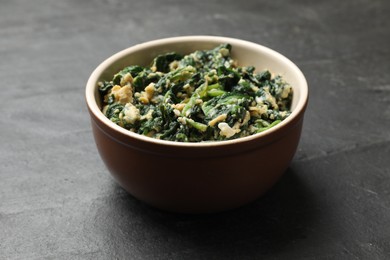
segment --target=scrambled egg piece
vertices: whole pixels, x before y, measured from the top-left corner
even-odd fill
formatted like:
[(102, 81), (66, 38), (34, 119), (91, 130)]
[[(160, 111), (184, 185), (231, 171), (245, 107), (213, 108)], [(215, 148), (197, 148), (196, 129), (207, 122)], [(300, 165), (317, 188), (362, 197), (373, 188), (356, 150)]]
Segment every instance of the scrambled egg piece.
[(133, 102), (133, 91), (130, 85), (126, 85), (122, 87), (118, 85), (115, 85), (111, 90), (111, 94), (114, 95), (115, 100), (120, 103), (122, 104), (131, 103)]

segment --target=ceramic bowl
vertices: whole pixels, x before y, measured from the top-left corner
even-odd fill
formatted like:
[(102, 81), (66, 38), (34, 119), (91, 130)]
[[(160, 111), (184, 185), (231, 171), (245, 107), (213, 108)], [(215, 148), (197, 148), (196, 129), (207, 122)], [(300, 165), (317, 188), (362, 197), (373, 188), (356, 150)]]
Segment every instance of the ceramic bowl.
[[(296, 65), (284, 56), (268, 48), (255, 43), (232, 38), (209, 36), (186, 36), (156, 40), (136, 45), (119, 52), (102, 62), (91, 74), (86, 87), (86, 101), (91, 119), (94, 138), (101, 157), (114, 179), (126, 190), (135, 197), (154, 207), (173, 212), (190, 213), (211, 213), (236, 208), (255, 200), (272, 187), (287, 169), (297, 149), (308, 99), (308, 87), (304, 75)], [(222, 43), (230, 43), (232, 47), (232, 57), (237, 60), (240, 66), (255, 66), (258, 72), (268, 68), (272, 73), (282, 75), (293, 87), (292, 113), (289, 117), (269, 130), (250, 136), (233, 140), (213, 142), (185, 143), (154, 139), (131, 132), (111, 122), (101, 111), (101, 104), (97, 84), (100, 80), (111, 80), (113, 75), (126, 66), (133, 65), (149, 66), (154, 57), (160, 54), (172, 51), (185, 54), (198, 50), (210, 49)]]

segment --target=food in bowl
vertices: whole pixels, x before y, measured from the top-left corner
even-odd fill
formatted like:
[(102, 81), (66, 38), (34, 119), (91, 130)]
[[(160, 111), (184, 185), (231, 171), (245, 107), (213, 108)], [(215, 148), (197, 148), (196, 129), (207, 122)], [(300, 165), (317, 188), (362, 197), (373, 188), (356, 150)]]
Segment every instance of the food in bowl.
[(147, 67), (136, 65), (127, 66), (114, 75), (111, 80), (99, 82), (99, 89), (104, 105), (102, 111), (113, 123), (133, 132), (154, 138), (172, 141), (191, 142), (216, 141), (233, 139), (247, 136), (267, 130), (279, 123), (291, 114), (290, 108), (292, 100), (293, 89), (280, 75), (272, 76), (270, 71), (266, 70), (256, 74), (254, 66), (238, 66), (239, 61), (231, 57), (232, 45), (224, 43), (212, 49), (206, 50), (200, 50), (184, 55), (174, 52), (161, 54), (154, 58), (151, 66)]
[[(86, 87), (86, 101), (91, 120), (91, 125), (97, 149), (110, 174), (121, 186), (136, 198), (150, 205), (167, 211), (187, 213), (206, 213), (223, 211), (239, 207), (254, 201), (270, 189), (280, 178), (289, 166), (299, 143), (303, 122), (308, 100), (308, 87), (304, 75), (294, 63), (276, 51), (255, 43), (233, 38), (210, 36), (185, 36), (154, 40), (129, 47), (109, 57), (96, 67), (89, 78)], [(282, 75), (284, 80), (291, 85), (293, 92), (290, 110), (291, 114), (278, 124), (266, 131), (240, 138), (222, 141), (200, 142), (181, 142), (151, 138), (128, 130), (109, 120), (102, 112), (103, 105), (98, 82), (110, 81), (116, 73), (131, 65), (149, 66), (151, 61), (158, 55), (171, 52), (182, 53), (192, 53), (198, 50), (210, 50), (224, 43), (232, 44), (231, 56), (234, 60), (238, 60), (242, 66), (254, 66), (259, 72), (267, 69), (276, 75)]]

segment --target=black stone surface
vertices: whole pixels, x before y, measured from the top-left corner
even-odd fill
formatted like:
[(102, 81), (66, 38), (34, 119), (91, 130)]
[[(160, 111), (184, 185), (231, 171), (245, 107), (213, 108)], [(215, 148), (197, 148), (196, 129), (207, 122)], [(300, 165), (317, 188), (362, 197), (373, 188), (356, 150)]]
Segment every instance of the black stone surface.
[[(130, 1), (108, 0), (81, 1), (73, 0), (14, 0), (0, 2), (0, 259), (390, 259), (390, 0), (326, 1), (222, 1), (218, 0), (198, 1)], [(210, 215), (193, 216), (170, 214), (148, 207), (126, 193), (112, 180), (99, 157), (91, 133), (89, 118), (84, 100), (84, 86), (91, 72), (100, 62), (115, 52), (135, 44), (164, 37), (201, 34), (230, 36), (256, 42), (277, 50), (291, 59), (302, 69), (308, 80), (310, 88), (310, 99), (299, 149), (289, 169), (281, 180), (269, 193), (252, 204), (233, 211)]]

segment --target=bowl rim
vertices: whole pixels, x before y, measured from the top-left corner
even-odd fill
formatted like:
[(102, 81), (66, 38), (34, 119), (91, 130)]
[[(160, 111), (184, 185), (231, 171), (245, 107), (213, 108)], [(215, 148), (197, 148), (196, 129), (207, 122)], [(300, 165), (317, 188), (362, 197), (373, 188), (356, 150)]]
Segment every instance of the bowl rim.
[[(197, 35), (191, 36), (179, 36), (159, 39), (137, 44), (120, 51), (107, 58), (96, 67), (90, 76), (87, 82), (85, 92), (85, 99), (90, 113), (103, 124), (113, 130), (131, 138), (154, 145), (159, 145), (175, 147), (220, 147), (243, 143), (265, 138), (280, 130), (293, 122), (305, 111), (308, 100), (308, 86), (305, 76), (296, 64), (282, 54), (263, 45), (245, 40), (235, 38), (220, 36)], [(97, 83), (100, 77), (105, 71), (108, 68), (121, 58), (135, 52), (140, 51), (145, 48), (150, 48), (162, 45), (181, 42), (183, 43), (194, 42), (202, 42), (217, 43), (227, 42), (233, 45), (239, 45), (248, 48), (258, 50), (272, 56), (286, 64), (289, 68), (296, 76), (300, 83), (300, 97), (294, 109), (288, 117), (273, 127), (262, 132), (251, 135), (230, 140), (216, 141), (192, 142), (181, 142), (157, 139), (132, 132), (113, 123), (102, 113), (95, 98), (95, 92), (97, 87)]]

